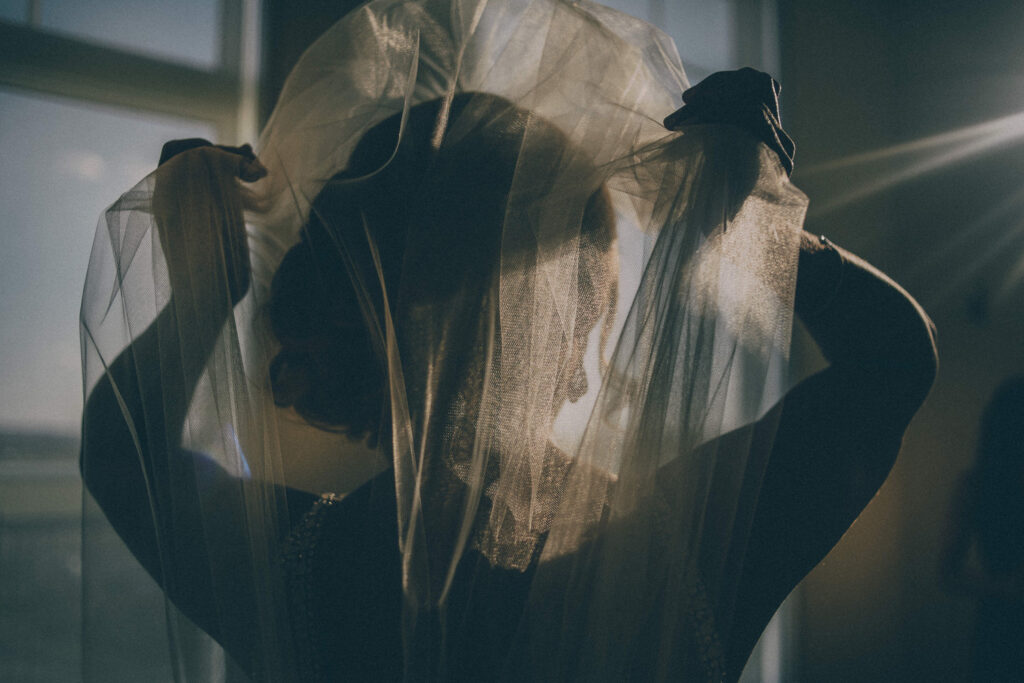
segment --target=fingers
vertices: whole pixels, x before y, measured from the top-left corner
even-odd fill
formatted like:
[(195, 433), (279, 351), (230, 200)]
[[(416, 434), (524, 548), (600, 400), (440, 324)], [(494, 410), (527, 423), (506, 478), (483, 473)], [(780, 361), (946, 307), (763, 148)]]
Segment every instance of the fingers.
[(245, 182), (249, 183), (254, 182), (266, 176), (268, 171), (255, 155), (250, 145), (246, 144), (240, 147), (234, 147), (218, 145), (200, 149), (195, 153), (204, 154), (213, 159), (220, 171), (227, 175), (236, 177)]
[(184, 152), (201, 147), (208, 147), (214, 144), (203, 138), (188, 138), (190, 139), (173, 140), (169, 141), (163, 145), (158, 165), (162, 165), (174, 157)]
[(664, 119), (663, 126), (669, 130), (674, 131), (678, 130), (685, 126), (703, 123), (700, 111), (697, 107), (692, 107), (687, 105), (674, 112)]
[[(266, 176), (269, 172), (255, 155), (250, 145), (246, 144), (240, 147), (217, 147), (231, 155), (226, 161), (228, 167), (227, 172), (232, 174), (245, 183), (253, 183)], [(258, 211), (265, 208), (266, 198), (261, 194), (245, 187), (239, 187), (238, 194), (243, 208), (248, 211)]]
[(219, 149), (229, 153), (238, 157), (239, 161), (236, 175), (245, 182), (254, 182), (267, 174), (267, 170), (256, 156), (250, 144), (246, 144), (236, 147), (221, 145), (215, 146)]
[(249, 145), (246, 145), (242, 148), (232, 148), (228, 152), (231, 156), (228, 165), (231, 173), (243, 181), (249, 183), (255, 182), (266, 176), (268, 172), (266, 168), (255, 155)]
[(268, 172), (265, 166), (254, 156), (243, 159), (239, 169), (238, 176), (241, 180), (251, 183), (256, 181), (266, 176)]
[(215, 156), (226, 155), (218, 159), (224, 172), (236, 176), (244, 182), (254, 182), (266, 176), (268, 171), (256, 156), (250, 144), (246, 143), (240, 146), (216, 145), (202, 138), (192, 138), (188, 139), (168, 141), (162, 148), (159, 165), (161, 165), (182, 154), (188, 153)]
[(716, 72), (683, 93), (682, 99), (685, 105), (705, 111), (717, 121), (724, 116), (740, 119), (754, 112), (766, 111), (776, 118), (779, 118), (778, 96), (781, 86), (769, 75), (750, 68), (744, 68), (733, 71)]
[(248, 158), (255, 158), (255, 155), (250, 144), (246, 143), (240, 146), (216, 145), (210, 145), (227, 152)]
[(781, 126), (778, 98), (781, 89), (778, 83), (769, 75), (748, 67), (733, 71), (715, 72), (682, 94), (684, 106), (666, 117), (664, 124), (667, 129), (676, 131), (688, 125), (705, 124), (725, 124), (737, 126), (746, 130), (762, 141), (777, 154), (787, 174), (791, 174), (793, 167), (794, 144)]

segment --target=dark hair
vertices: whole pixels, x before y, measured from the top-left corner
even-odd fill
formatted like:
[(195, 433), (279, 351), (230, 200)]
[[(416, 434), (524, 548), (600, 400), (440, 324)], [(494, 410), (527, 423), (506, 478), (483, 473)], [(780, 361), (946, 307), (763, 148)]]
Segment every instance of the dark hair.
[[(522, 194), (517, 176), (519, 201), (549, 191), (543, 181), (570, 154), (567, 139), (552, 126), (500, 97), (477, 93), (455, 95), (446, 116), (441, 117), (443, 101), (435, 100), (411, 107), (403, 127), (398, 113), (371, 128), (357, 144), (346, 169), (332, 178), (315, 199), (300, 242), (287, 253), (273, 279), (269, 311), (272, 330), (283, 347), (271, 363), (270, 371), (276, 404), (291, 406), (312, 425), (344, 432), (356, 438), (376, 438), (386, 415), (386, 380), (380, 315), (386, 297), (379, 280), (387, 284), (386, 299), (391, 310), (425, 301), (441, 301), (464, 292), (484, 292), (503, 250), (501, 225), (509, 208), (513, 175), (524, 172), (523, 139), (528, 129), (532, 146), (546, 150), (532, 159), (537, 168), (528, 169), (537, 186)], [(583, 308), (613, 309), (615, 294), (611, 263), (600, 263), (614, 245), (614, 218), (607, 192), (596, 179), (583, 208), (579, 275)], [(446, 128), (436, 129), (441, 118)]]

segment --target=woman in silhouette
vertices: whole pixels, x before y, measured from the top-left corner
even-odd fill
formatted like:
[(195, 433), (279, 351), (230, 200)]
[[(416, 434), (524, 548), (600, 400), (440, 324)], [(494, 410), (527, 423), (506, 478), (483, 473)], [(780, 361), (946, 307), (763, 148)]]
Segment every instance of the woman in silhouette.
[[(665, 122), (680, 134), (654, 145), (618, 118), (634, 84), (627, 69), (615, 107), (568, 117), (543, 98), (513, 100), (469, 89), (425, 100), (371, 123), (320, 178), (304, 211), (298, 239), (275, 264), (269, 288), (258, 290), (263, 244), (246, 237), (243, 210), (275, 216), (236, 181), (259, 181), (268, 171), (249, 148), (217, 147), (200, 140), (168, 143), (153, 181), (151, 213), (169, 295), (92, 382), (83, 419), (82, 472), (87, 487), (119, 535), (180, 611), (214, 639), (254, 678), (270, 680), (736, 680), (764, 625), (788, 593), (831, 549), (879, 488), (897, 456), (904, 430), (929, 390), (936, 365), (933, 326), (913, 299), (883, 273), (828, 241), (792, 228), (803, 206), (788, 184), (793, 148), (778, 122), (777, 83), (750, 70), (715, 75), (684, 94), (685, 107)], [(287, 443), (278, 460), (258, 461), (253, 444), (277, 444), (269, 419), (244, 408), (245, 344), (224, 348), (225, 338), (244, 339), (234, 316), (255, 297), (262, 297), (272, 345), (266, 378), (275, 404), (313, 425), (379, 446), (378, 466), (339, 495), (289, 484)], [(788, 319), (774, 311), (796, 311), (830, 363), (778, 398), (774, 334), (789, 335)], [(234, 424), (239, 465), (192, 448), (206, 428)], [(599, 46), (622, 19), (550, 3)], [(592, 388), (589, 419), (572, 447), (558, 444), (556, 423), (571, 403), (585, 404)], [(633, 241), (649, 248), (632, 300), (622, 296)], [(100, 347), (103, 315), (83, 314), (87, 350)], [(314, 92), (300, 75), (278, 112)], [(127, 299), (133, 271), (118, 260), (119, 293)], [(424, 28), (418, 35), (422, 70), (433, 38)], [(579, 94), (565, 83), (552, 97), (563, 104)], [(632, 210), (647, 227), (626, 238)], [(601, 155), (615, 143), (631, 150), (628, 157)], [(295, 202), (303, 207), (303, 181), (292, 179)], [(376, 31), (395, 17), (371, 11)], [(577, 63), (560, 54), (560, 75)], [(603, 366), (598, 387), (587, 364)]]

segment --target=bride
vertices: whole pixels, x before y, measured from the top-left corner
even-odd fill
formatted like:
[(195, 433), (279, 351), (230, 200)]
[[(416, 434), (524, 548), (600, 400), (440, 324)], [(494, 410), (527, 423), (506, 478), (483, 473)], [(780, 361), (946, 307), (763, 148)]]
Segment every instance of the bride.
[[(194, 140), (167, 144), (158, 170), (108, 210), (97, 234), (83, 301), (83, 480), (109, 522), (167, 596), (173, 670), (180, 680), (213, 678), (208, 651), (219, 646), (255, 680), (735, 680), (774, 609), (843, 534), (882, 483), (896, 456), (903, 432), (929, 389), (936, 367), (932, 323), (900, 287), (854, 255), (800, 230), (806, 200), (788, 181), (794, 147), (778, 124), (777, 84), (753, 70), (716, 74), (689, 91), (671, 41), (649, 25), (589, 3), (376, 0), (333, 26), (296, 65), (255, 153)], [(792, 386), (785, 371), (794, 311), (830, 361), (828, 368)], [(311, 458), (321, 479), (304, 475), (297, 454), (313, 441), (327, 445)], [(342, 436), (317, 442), (297, 422)], [(685, 107), (662, 122), (683, 90)]]

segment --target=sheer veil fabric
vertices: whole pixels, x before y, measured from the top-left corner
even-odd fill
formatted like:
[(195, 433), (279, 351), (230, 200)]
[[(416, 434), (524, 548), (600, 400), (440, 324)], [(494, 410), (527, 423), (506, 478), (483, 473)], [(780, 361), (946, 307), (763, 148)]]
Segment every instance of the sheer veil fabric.
[[(256, 149), (268, 176), (243, 184), (222, 170), (223, 157), (201, 152), (178, 155), (115, 202), (99, 223), (83, 297), (81, 321), (85, 392), (109, 382), (131, 431), (144, 478), (144, 494), (154, 546), (145, 567), (164, 586), (168, 609), (152, 621), (169, 635), (170, 668), (176, 680), (215, 680), (226, 671), (222, 651), (251, 653), (242, 665), (256, 681), (298, 679), (289, 589), (279, 572), (289, 530), (299, 521), (288, 503), (290, 461), (315, 441), (294, 425), (308, 395), (347, 393), (364, 426), (309, 408), (318, 423), (375, 447), (376, 456), (350, 455), (337, 439), (316, 439), (319, 468), (351, 471), (352, 488), (386, 467), (394, 478), (403, 597), (402, 638), (407, 680), (448, 678), (488, 635), (467, 635), (460, 618), (495, 592), (483, 584), (497, 576), (519, 576), (524, 596), (512, 611), (481, 605), (508, 636), (501, 659), (489, 663), (495, 680), (711, 680), (720, 678), (738, 576), (771, 437), (761, 421), (785, 394), (800, 228), (807, 203), (772, 152), (736, 127), (703, 125), (669, 133), (661, 124), (688, 85), (674, 45), (655, 27), (596, 4), (558, 0), (373, 0), (329, 29), (297, 63)], [(86, 599), (87, 658), (101, 680), (105, 646), (129, 637), (115, 634), (118, 606)], [(307, 245), (301, 272), (315, 275), (308, 297), (275, 313), (275, 276), (297, 245)], [(315, 342), (334, 349), (340, 380), (309, 370), (294, 388), (283, 379)], [(317, 323), (332, 335), (296, 333), (279, 322), (320, 296), (331, 299)], [(235, 602), (248, 590), (250, 634), (233, 633)], [(187, 607), (192, 575), (207, 577), (206, 608)], [(104, 526), (86, 523), (86, 586), (92, 559)], [(133, 348), (136, 373), (127, 380), (110, 369), (126, 348)], [(203, 532), (184, 559), (180, 531), (188, 518)], [(498, 571), (464, 578), (469, 557)], [(131, 409), (131, 396), (143, 396), (144, 411)], [(210, 467), (229, 476), (207, 480)], [(142, 350), (148, 334), (158, 352)]]

